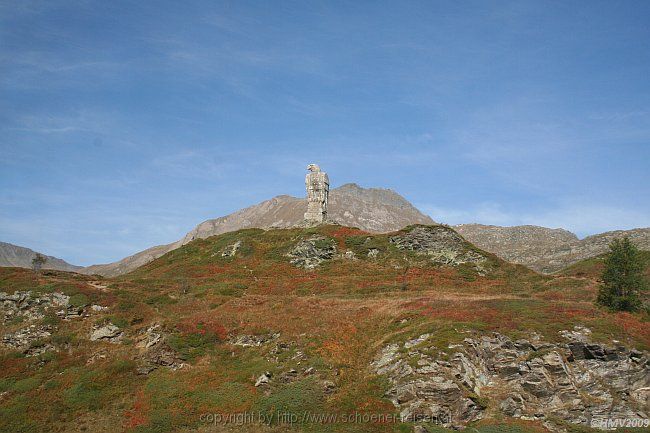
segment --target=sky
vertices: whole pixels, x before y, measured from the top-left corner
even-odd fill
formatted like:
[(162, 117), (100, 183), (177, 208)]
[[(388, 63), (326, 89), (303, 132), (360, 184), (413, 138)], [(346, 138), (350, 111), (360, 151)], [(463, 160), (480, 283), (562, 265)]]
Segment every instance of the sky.
[(31, 248), (82, 265), (111, 262), (151, 246), (175, 241), (201, 222), (281, 194), (304, 196), (305, 165), (314, 162), (328, 172), (333, 187), (350, 182), (395, 190), (436, 221), (445, 223), (528, 224), (567, 228), (581, 237), (609, 230), (650, 226), (650, 1), (319, 1), (163, 1), (151, 2), (70, 0), (0, 1), (0, 240)]

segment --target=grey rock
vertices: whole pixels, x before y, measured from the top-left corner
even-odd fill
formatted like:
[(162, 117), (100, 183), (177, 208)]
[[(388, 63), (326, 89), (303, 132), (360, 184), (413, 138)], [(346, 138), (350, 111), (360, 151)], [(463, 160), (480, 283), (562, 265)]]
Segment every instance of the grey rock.
[[(500, 334), (484, 335), (477, 338), (466, 338), (462, 344), (452, 345), (455, 352), (448, 357), (449, 361), (428, 355), (434, 348), (428, 346), (426, 334), (402, 343), (393, 343), (382, 348), (370, 366), (376, 373), (385, 375), (391, 385), (386, 395), (399, 410), (402, 418), (415, 422), (441, 415), (443, 409), (447, 411), (453, 421), (443, 425), (458, 427), (483, 417), (484, 403), (479, 399), (467, 395), (493, 395), (492, 390), (505, 391), (506, 395), (498, 406), (505, 415), (524, 419), (549, 421), (557, 418), (571, 423), (586, 424), (592, 417), (646, 417), (650, 392), (650, 370), (647, 352), (631, 351), (618, 344), (614, 347), (592, 342), (588, 330), (584, 329), (574, 335), (572, 330), (562, 334), (569, 339), (575, 336), (567, 345), (545, 342), (538, 336), (514, 342)], [(569, 347), (586, 356), (576, 358)]]
[(506, 415), (512, 417), (521, 417), (525, 409), (525, 405), (523, 397), (518, 393), (511, 393), (508, 397), (501, 402), (500, 407), (501, 411)]
[(325, 261), (330, 260), (336, 255), (336, 246), (333, 240), (320, 236), (316, 236), (301, 241), (296, 244), (286, 256), (290, 258), (290, 263), (294, 266), (310, 270), (317, 267)]
[(29, 291), (18, 291), (10, 295), (4, 292), (0, 292), (0, 314), (2, 314), (4, 323), (14, 318), (19, 317), (28, 321), (32, 321), (42, 319), (46, 311), (53, 309), (63, 308), (63, 311), (75, 310), (77, 309), (69, 305), (69, 297), (64, 294), (56, 292), (44, 294), (40, 294)]
[(255, 383), (254, 387), (259, 387), (268, 384), (272, 376), (272, 373), (267, 371), (259, 376)]
[(269, 342), (277, 339), (281, 335), (278, 333), (268, 333), (270, 334), (251, 335), (247, 334), (237, 335), (230, 335), (228, 338), (228, 342), (234, 345), (244, 347), (258, 347)]
[(326, 394), (332, 394), (336, 389), (336, 385), (333, 381), (327, 380), (323, 380), (322, 383), (323, 392)]
[(235, 255), (243, 243), (239, 240), (232, 244), (227, 246), (223, 251), (221, 255), (223, 257), (231, 257), (235, 256)]
[(94, 329), (90, 336), (90, 340), (93, 341), (103, 340), (108, 341), (115, 343), (118, 342), (123, 334), (120, 328), (111, 323)]
[(2, 342), (4, 346), (22, 351), (27, 356), (35, 356), (50, 350), (55, 350), (55, 347), (48, 341), (52, 334), (52, 328), (48, 326), (43, 326), (32, 325), (18, 330), (12, 333), (5, 334), (2, 338)]
[(478, 267), (486, 262), (486, 257), (473, 249), (469, 245), (461, 236), (452, 229), (448, 227), (439, 225), (440, 226), (415, 226), (411, 228), (403, 234), (393, 236), (389, 239), (398, 249), (412, 251), (419, 255), (427, 256), (432, 262), (445, 265), (455, 266), (466, 263), (472, 263)]

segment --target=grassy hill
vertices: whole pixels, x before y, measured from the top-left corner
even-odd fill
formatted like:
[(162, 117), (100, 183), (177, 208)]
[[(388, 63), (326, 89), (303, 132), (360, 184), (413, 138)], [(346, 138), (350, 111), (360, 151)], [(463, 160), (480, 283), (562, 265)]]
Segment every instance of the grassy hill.
[[(558, 272), (558, 275), (592, 278), (596, 279), (599, 278), (604, 270), (604, 260), (606, 255), (602, 253), (602, 255), (581, 261), (570, 266)], [(639, 252), (645, 267), (645, 273), (646, 277), (650, 277), (650, 251), (643, 251), (639, 251)]]
[[(569, 270), (557, 276), (542, 276), (521, 266), (509, 264), (458, 238), (451, 229), (439, 226), (434, 244), (416, 225), (389, 235), (372, 235), (357, 229), (331, 225), (310, 229), (268, 230), (249, 229), (197, 240), (169, 253), (126, 275), (112, 279), (55, 271), (38, 274), (19, 268), (0, 268), (0, 290), (10, 295), (27, 290), (40, 301), (4, 320), (1, 335), (13, 335), (31, 325), (45, 333), (29, 342), (27, 349), (2, 346), (0, 360), (0, 431), (104, 431), (108, 432), (239, 431), (236, 423), (211, 423), (216, 414), (250, 413), (397, 414), (394, 406), (386, 397), (387, 379), (368, 368), (382, 346), (429, 334), (437, 350), (444, 353), (470, 335), (497, 332), (517, 340), (534, 332), (551, 342), (560, 340), (559, 331), (582, 325), (591, 328), (594, 341), (616, 341), (645, 350), (650, 349), (650, 331), (647, 314), (609, 313), (592, 305), (597, 288), (593, 279)], [(412, 432), (412, 424), (385, 420), (326, 424), (299, 419), (293, 427), (296, 431), (323, 432)], [(545, 432), (540, 421), (523, 421), (495, 415), (473, 424), (479, 432)], [(289, 427), (276, 417), (269, 427), (257, 423), (247, 424), (244, 431), (283, 432)], [(69, 296), (68, 307), (48, 307), (53, 292)], [(89, 336), (111, 323), (114, 336), (91, 341)], [(270, 385), (254, 386), (264, 372), (269, 372)], [(480, 400), (492, 415), (497, 411), (494, 400)], [(443, 432), (443, 427), (429, 427), (430, 431)]]

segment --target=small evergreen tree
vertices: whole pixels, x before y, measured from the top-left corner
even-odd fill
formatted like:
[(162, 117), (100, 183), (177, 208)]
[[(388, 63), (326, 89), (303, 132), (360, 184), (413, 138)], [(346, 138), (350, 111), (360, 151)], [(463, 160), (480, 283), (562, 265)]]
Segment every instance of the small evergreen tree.
[(612, 241), (609, 246), (610, 250), (605, 260), (605, 267), (602, 277), (602, 284), (597, 299), (598, 303), (617, 311), (635, 311), (642, 305), (638, 294), (645, 290), (645, 281), (643, 273), (644, 266), (637, 247), (626, 237)]
[(47, 257), (44, 256), (39, 253), (36, 253), (35, 257), (33, 258), (31, 262), (33, 271), (35, 272), (39, 272), (44, 264), (47, 262)]

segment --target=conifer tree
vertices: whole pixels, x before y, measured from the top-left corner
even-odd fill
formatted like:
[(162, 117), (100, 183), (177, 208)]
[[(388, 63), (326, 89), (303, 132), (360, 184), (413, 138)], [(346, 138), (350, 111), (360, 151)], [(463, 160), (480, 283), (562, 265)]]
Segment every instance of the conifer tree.
[(646, 289), (646, 283), (643, 273), (644, 266), (638, 249), (631, 241), (627, 237), (612, 241), (609, 246), (610, 250), (605, 259), (605, 268), (602, 275), (602, 284), (597, 299), (598, 303), (617, 311), (633, 311), (638, 309), (641, 305), (639, 294)]

